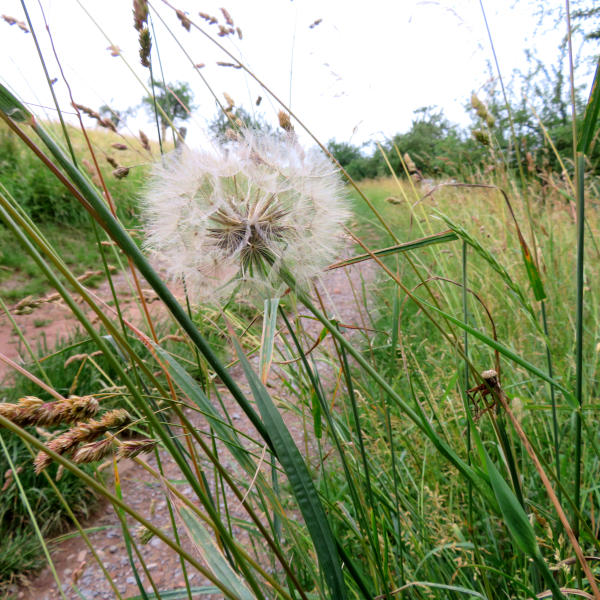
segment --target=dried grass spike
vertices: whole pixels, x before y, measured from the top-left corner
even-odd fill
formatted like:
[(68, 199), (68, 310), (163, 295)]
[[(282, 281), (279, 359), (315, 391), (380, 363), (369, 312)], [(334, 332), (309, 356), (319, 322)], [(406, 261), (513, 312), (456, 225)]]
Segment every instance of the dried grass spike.
[(235, 102), (227, 92), (224, 92), (223, 95), (225, 99), (228, 104), (228, 108), (225, 110), (230, 111), (235, 106)]
[(417, 168), (414, 162), (408, 153), (407, 152), (403, 155), (403, 159), (406, 165), (407, 169), (410, 174), (417, 172)]
[(294, 128), (291, 122), (289, 114), (281, 110), (280, 110), (278, 114), (279, 125), (283, 129), (288, 132), (293, 132)]
[(230, 62), (218, 61), (216, 62), (217, 66), (225, 67), (229, 67), (237, 69), (241, 69), (243, 67), (239, 64), (232, 63)]
[(148, 16), (148, 5), (147, 0), (134, 0), (133, 4), (134, 26), (136, 30), (141, 31), (144, 26), (147, 22)]
[(35, 475), (38, 475), (46, 468), (52, 463), (52, 459), (49, 455), (42, 451), (43, 452), (39, 452), (33, 462)]
[(220, 9), (224, 17), (226, 22), (229, 26), (233, 26), (234, 22), (229, 12), (225, 8), (221, 7)]
[(150, 67), (150, 59), (152, 44), (150, 33), (147, 27), (144, 27), (140, 32), (139, 36), (139, 40), (140, 48), (139, 53), (140, 59), (142, 66), (146, 67)]
[(121, 166), (112, 171), (112, 175), (117, 179), (122, 179), (128, 176), (130, 171), (129, 167), (125, 167)]
[(119, 46), (113, 44), (106, 48), (108, 49), (112, 57), (117, 57), (121, 55), (121, 50)]
[(84, 397), (76, 396), (72, 396), (66, 401), (71, 404), (70, 419), (71, 421), (84, 420), (94, 417), (97, 413), (100, 407), (98, 400), (92, 396), (82, 396)]
[(29, 30), (23, 21), (20, 21), (13, 17), (6, 15), (2, 15), (3, 20), (7, 22), (11, 26), (16, 24), (19, 29), (26, 33), (29, 33)]
[(208, 14), (203, 12), (199, 12), (199, 16), (206, 21), (207, 21), (209, 25), (212, 25), (218, 23), (218, 22), (217, 18)]
[(122, 443), (117, 452), (117, 456), (119, 459), (128, 458), (133, 458), (139, 454), (151, 452), (157, 446), (157, 441), (152, 439), (140, 439), (138, 440), (129, 440)]
[(184, 12), (180, 10), (176, 10), (176, 14), (182, 25), (185, 29), (189, 32), (191, 28), (191, 22), (189, 18)]
[(151, 150), (150, 146), (149, 139), (145, 133), (141, 130), (139, 130), (139, 137), (143, 148), (149, 152), (151, 152)]
[(124, 409), (116, 409), (107, 412), (102, 415), (100, 422), (103, 426), (109, 429), (122, 427), (130, 423), (131, 423), (132, 419), (128, 412)]
[(86, 444), (77, 449), (74, 453), (73, 458), (74, 463), (85, 464), (99, 461), (111, 454), (115, 444), (114, 438), (110, 437), (96, 442)]

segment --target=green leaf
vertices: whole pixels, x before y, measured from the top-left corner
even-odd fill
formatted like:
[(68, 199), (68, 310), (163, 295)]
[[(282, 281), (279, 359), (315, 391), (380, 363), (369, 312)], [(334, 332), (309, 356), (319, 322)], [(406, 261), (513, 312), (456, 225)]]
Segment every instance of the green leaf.
[(15, 121), (22, 122), (32, 118), (32, 114), (30, 112), (7, 88), (0, 84), (0, 111)]
[(524, 510), (513, 491), (503, 478), (485, 449), (478, 432), (469, 414), (473, 434), (480, 458), (486, 467), (490, 483), (506, 526), (517, 547), (535, 563), (547, 584), (553, 592), (553, 597), (559, 600), (564, 598), (553, 575), (544, 559), (538, 546), (534, 530)]
[(533, 260), (528, 247), (523, 238), (519, 235), (523, 259), (531, 287), (533, 291), (535, 299), (538, 301), (544, 300), (547, 296), (545, 292), (539, 271)]
[(305, 462), (282, 418), (266, 389), (252, 368), (232, 330), (231, 336), (239, 360), (249, 384), (266, 428), (270, 433), (277, 457), (285, 471), (291, 487), (315, 547), (323, 576), (330, 590), (332, 599), (343, 600), (347, 597), (346, 587), (334, 536), (320, 499)]
[(577, 148), (577, 152), (587, 153), (593, 140), (597, 121), (600, 110), (600, 59), (599, 59), (589, 98), (584, 117), (584, 120), (580, 132)]
[(435, 244), (449, 242), (458, 239), (457, 234), (450, 230), (441, 232), (422, 238), (413, 241), (395, 245), (384, 249), (375, 250), (370, 253), (358, 255), (344, 260), (329, 266), (328, 270), (347, 266), (367, 260), (372, 259), (372, 255), (380, 257), (413, 250)]
[(179, 499), (172, 495), (172, 500), (183, 523), (184, 528), (190, 540), (218, 581), (226, 586), (229, 590), (231, 597), (243, 600), (254, 600), (254, 596), (237, 573), (233, 569), (221, 551), (214, 542), (214, 532), (210, 533), (194, 512), (183, 504)]
[(264, 305), (263, 327), (259, 360), (261, 377), (261, 381), (266, 384), (270, 367), (272, 362), (274, 343), (274, 338), (276, 331), (276, 323), (279, 298), (265, 300)]

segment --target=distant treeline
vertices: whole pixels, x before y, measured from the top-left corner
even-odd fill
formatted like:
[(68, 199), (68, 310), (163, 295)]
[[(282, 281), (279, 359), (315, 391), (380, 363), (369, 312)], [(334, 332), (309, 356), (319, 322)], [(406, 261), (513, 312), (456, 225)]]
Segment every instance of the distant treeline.
[[(524, 105), (508, 109), (497, 101), (483, 102), (474, 94), (469, 105), (473, 115), (473, 124), (467, 128), (461, 128), (449, 122), (441, 111), (431, 106), (417, 110), (410, 129), (405, 133), (399, 133), (379, 144), (370, 143), (357, 146), (347, 142), (329, 141), (327, 148), (352, 178), (358, 180), (391, 175), (390, 168), (399, 176), (408, 172), (416, 177), (431, 178), (447, 177), (464, 179), (496, 169), (522, 170), (526, 176), (543, 178), (546, 173), (562, 173), (563, 168), (572, 171), (573, 141), (573, 130), (570, 112), (560, 103), (546, 105), (541, 112)], [(600, 167), (600, 145), (595, 142), (588, 168), (597, 175)]]

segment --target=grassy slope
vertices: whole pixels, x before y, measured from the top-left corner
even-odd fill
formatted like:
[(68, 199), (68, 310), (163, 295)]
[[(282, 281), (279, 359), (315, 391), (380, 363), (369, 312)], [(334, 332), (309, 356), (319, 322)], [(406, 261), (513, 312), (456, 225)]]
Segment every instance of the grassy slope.
[[(64, 260), (78, 276), (88, 270), (101, 268), (101, 258), (96, 243), (81, 244), (81, 240), (95, 240), (90, 218), (52, 174), (41, 168), (39, 160), (12, 136), (6, 129), (0, 126), (0, 181), (30, 216), (55, 247), (60, 248)], [(90, 130), (89, 136), (100, 164), (100, 168), (117, 209), (118, 215), (127, 228), (137, 226), (136, 205), (137, 197), (152, 157), (141, 146), (139, 140), (103, 130)], [(0, 225), (0, 287), (3, 298), (10, 303), (29, 295), (41, 295), (47, 291), (47, 285), (30, 259), (23, 254), (18, 243), (13, 239), (5, 228)], [(69, 131), (78, 160), (91, 162), (84, 138), (80, 131), (70, 127)], [(116, 161), (118, 165), (130, 167), (129, 175), (121, 180), (112, 175), (114, 167), (106, 161), (107, 157)], [(53, 126), (52, 130), (57, 138), (62, 140), (60, 128)], [(113, 147), (115, 143), (127, 145), (127, 150), (120, 150)], [(114, 257), (107, 256), (109, 263), (114, 263)], [(153, 145), (153, 153), (157, 155), (158, 149)], [(106, 239), (101, 232), (100, 239)]]

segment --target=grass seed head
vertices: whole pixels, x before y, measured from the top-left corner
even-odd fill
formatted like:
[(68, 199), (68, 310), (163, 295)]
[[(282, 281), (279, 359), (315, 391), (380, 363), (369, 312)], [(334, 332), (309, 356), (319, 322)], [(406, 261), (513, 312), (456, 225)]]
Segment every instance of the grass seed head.
[(73, 462), (80, 464), (85, 464), (99, 461), (111, 454), (115, 445), (115, 440), (111, 437), (102, 440), (86, 444), (78, 448), (73, 455)]
[(287, 132), (293, 132), (294, 128), (291, 122), (290, 115), (284, 111), (280, 110), (278, 113), (278, 119), (280, 127)]
[(81, 397), (75, 396), (61, 401), (44, 403), (41, 399), (29, 396), (20, 399), (18, 404), (0, 404), (0, 414), (20, 426), (29, 426), (46, 427), (75, 422), (79, 420), (92, 417), (97, 413), (99, 406), (97, 400), (91, 396)]
[(189, 18), (184, 12), (180, 10), (176, 10), (176, 14), (181, 23), (182, 26), (189, 32), (191, 28), (191, 22)]
[(133, 458), (139, 454), (151, 452), (155, 448), (157, 444), (156, 440), (150, 439), (140, 439), (136, 440), (130, 440), (122, 442), (118, 450), (117, 455), (119, 459), (126, 458)]
[(147, 0), (134, 0), (133, 4), (134, 26), (137, 31), (141, 32), (147, 22), (148, 16), (148, 5)]
[(145, 67), (150, 67), (150, 57), (152, 45), (151, 36), (148, 28), (144, 27), (139, 34), (139, 42), (140, 48), (139, 53), (141, 65)]
[(112, 171), (112, 175), (117, 179), (122, 179), (128, 176), (130, 171), (131, 170), (127, 167), (121, 166)]
[(217, 301), (236, 291), (275, 294), (282, 287), (278, 274), (284, 265), (302, 286), (317, 274), (335, 257), (341, 241), (341, 227), (348, 215), (340, 174), (327, 158), (318, 150), (304, 151), (293, 137), (242, 130), (235, 139), (215, 147), (215, 151), (197, 151), (184, 147), (156, 166), (142, 205), (146, 234), (146, 248), (160, 258), (173, 278), (183, 280), (196, 299)]

